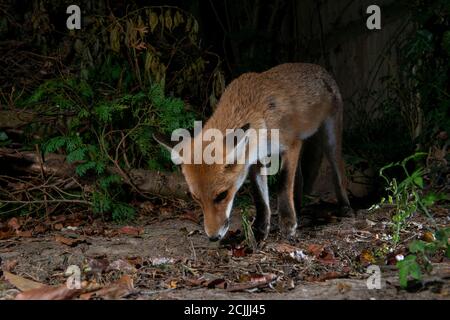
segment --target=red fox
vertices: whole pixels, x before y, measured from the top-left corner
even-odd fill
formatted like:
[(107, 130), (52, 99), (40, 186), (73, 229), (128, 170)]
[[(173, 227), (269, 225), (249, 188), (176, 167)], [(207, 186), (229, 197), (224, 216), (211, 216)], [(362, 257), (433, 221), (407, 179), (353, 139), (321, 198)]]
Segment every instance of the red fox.
[[(205, 151), (212, 142), (206, 144), (199, 134), (187, 143), (191, 148), (182, 152), (160, 137), (154, 136), (156, 140), (172, 152), (172, 159), (178, 159), (192, 196), (201, 206), (204, 216), (204, 230), (211, 241), (220, 240), (227, 233), (234, 197), (248, 176), (251, 183), (256, 210), (256, 216), (253, 225), (253, 230), (257, 240), (265, 240), (269, 232), (271, 214), (267, 178), (261, 171), (263, 156), (281, 157), (280, 185), (278, 191), (278, 203), (279, 225), (282, 236), (289, 238), (295, 234), (297, 226), (297, 214), (300, 210), (303, 192), (310, 192), (324, 153), (330, 163), (332, 171), (332, 179), (339, 204), (346, 214), (351, 210), (345, 186), (344, 164), (341, 153), (343, 116), (343, 104), (341, 95), (335, 81), (321, 66), (311, 64), (291, 63), (280, 65), (261, 73), (246, 73), (231, 82), (222, 95), (215, 111), (201, 131), (213, 130), (227, 136), (226, 131), (242, 129), (244, 134), (223, 150), (216, 151), (214, 156), (225, 160), (217, 163), (192, 162), (196, 148)], [(271, 136), (261, 143), (272, 144), (267, 154), (259, 153), (252, 147), (246, 134), (250, 130), (279, 130), (278, 142)], [(245, 161), (231, 164), (224, 159), (229, 157), (231, 150), (237, 158), (245, 157)]]

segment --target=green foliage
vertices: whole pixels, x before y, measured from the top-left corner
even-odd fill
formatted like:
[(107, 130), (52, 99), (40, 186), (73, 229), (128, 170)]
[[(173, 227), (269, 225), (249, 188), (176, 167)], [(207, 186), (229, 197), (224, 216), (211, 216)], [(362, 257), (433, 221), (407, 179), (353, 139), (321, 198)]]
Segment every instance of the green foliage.
[(432, 269), (432, 265), (429, 259), (429, 256), (438, 252), (439, 251), (443, 251), (446, 257), (450, 259), (450, 248), (449, 244), (450, 228), (444, 228), (437, 231), (434, 235), (434, 242), (427, 242), (420, 240), (414, 240), (409, 245), (409, 250), (411, 254), (407, 255), (404, 259), (398, 262), (397, 266), (399, 270), (399, 278), (400, 284), (403, 288), (407, 287), (409, 277), (418, 280), (422, 280), (422, 268), (429, 273)]
[[(124, 220), (133, 216), (134, 209), (126, 204), (127, 196), (122, 187), (122, 177), (111, 172), (107, 167), (134, 168), (150, 168), (156, 164), (165, 163), (168, 156), (152, 139), (151, 135), (155, 130), (168, 133), (179, 127), (189, 128), (193, 122), (193, 114), (185, 110), (184, 103), (179, 99), (165, 96), (162, 86), (157, 84), (152, 85), (146, 90), (114, 96), (110, 94), (102, 95), (99, 90), (93, 90), (93, 85), (80, 78), (68, 78), (59, 80), (51, 79), (40, 86), (24, 101), (34, 104), (37, 108), (41, 106), (52, 106), (51, 112), (56, 115), (66, 112), (72, 116), (64, 123), (60, 123), (65, 133), (46, 139), (42, 148), (45, 153), (65, 152), (67, 162), (75, 164), (76, 175), (95, 177), (95, 187), (90, 197), (93, 204), (93, 211), (99, 214), (110, 213), (114, 219)], [(164, 168), (159, 164), (159, 169)]]
[(257, 243), (252, 229), (252, 224), (251, 224), (249, 215), (248, 206), (244, 206), (242, 210), (242, 226), (244, 235), (245, 243), (250, 247), (254, 249), (258, 248), (257, 247)]
[[(425, 195), (424, 188), (424, 177), (427, 171), (418, 161), (428, 154), (423, 153), (417, 153), (399, 162), (389, 164), (380, 169), (380, 176), (385, 180), (386, 184), (387, 198), (381, 199), (381, 205), (386, 203), (395, 207), (395, 213), (392, 218), (393, 224), (393, 243), (394, 247), (400, 242), (400, 232), (407, 220), (417, 212), (423, 212), (435, 224), (433, 218), (428, 209), (436, 203), (437, 201), (447, 199), (446, 195), (429, 192)], [(428, 272), (431, 271), (432, 267), (429, 256), (436, 253), (441, 250), (445, 252), (446, 256), (450, 258), (450, 251), (448, 241), (450, 234), (450, 228), (438, 229), (434, 234), (434, 242), (427, 242), (420, 240), (415, 240), (409, 243), (409, 250), (410, 254), (397, 263), (400, 284), (403, 288), (407, 287), (409, 277), (418, 280), (422, 280), (422, 269)], [(386, 170), (400, 169), (402, 179), (387, 176)], [(408, 169), (413, 162), (413, 170)]]
[[(389, 164), (380, 169), (379, 175), (385, 180), (387, 186), (385, 189), (388, 194), (387, 198), (382, 198), (381, 203), (382, 204), (386, 203), (395, 207), (395, 213), (392, 219), (394, 224), (394, 229), (393, 240), (395, 245), (400, 241), (400, 232), (406, 220), (419, 210), (425, 213), (430, 217), (430, 215), (427, 209), (432, 203), (433, 194), (424, 199), (423, 192), (422, 193), (424, 186), (423, 177), (425, 173), (425, 168), (419, 165), (411, 174), (407, 167), (410, 162), (416, 161), (427, 154), (423, 153), (417, 153), (399, 162)], [(390, 178), (386, 175), (385, 170), (399, 168), (402, 170), (403, 178), (399, 183), (396, 177)]]

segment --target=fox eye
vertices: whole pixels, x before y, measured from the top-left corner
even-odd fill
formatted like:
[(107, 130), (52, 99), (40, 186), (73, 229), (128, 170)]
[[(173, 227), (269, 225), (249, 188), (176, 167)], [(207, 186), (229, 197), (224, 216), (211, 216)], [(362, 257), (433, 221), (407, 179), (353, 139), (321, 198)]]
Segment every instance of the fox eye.
[(228, 195), (228, 191), (224, 191), (220, 193), (215, 197), (214, 201), (215, 203), (219, 203), (224, 200), (227, 196)]

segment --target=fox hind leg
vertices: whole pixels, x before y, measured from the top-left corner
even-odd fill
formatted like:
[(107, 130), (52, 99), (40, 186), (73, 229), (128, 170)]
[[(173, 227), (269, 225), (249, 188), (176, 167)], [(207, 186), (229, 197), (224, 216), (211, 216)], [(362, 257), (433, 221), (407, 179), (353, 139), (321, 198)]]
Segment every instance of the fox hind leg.
[(302, 140), (296, 140), (293, 144), (282, 156), (282, 167), (280, 175), (278, 194), (278, 208), (280, 229), (283, 237), (290, 238), (295, 234), (297, 226), (297, 220), (294, 201), (294, 193), (297, 167), (302, 144)]
[(352, 213), (352, 210), (348, 198), (345, 186), (346, 187), (344, 162), (342, 156), (342, 146), (341, 139), (342, 131), (342, 122), (337, 118), (339, 114), (336, 116), (332, 116), (325, 120), (324, 127), (325, 136), (324, 147), (325, 155), (330, 163), (332, 174), (332, 178), (337, 199), (341, 207), (341, 213), (345, 215)]

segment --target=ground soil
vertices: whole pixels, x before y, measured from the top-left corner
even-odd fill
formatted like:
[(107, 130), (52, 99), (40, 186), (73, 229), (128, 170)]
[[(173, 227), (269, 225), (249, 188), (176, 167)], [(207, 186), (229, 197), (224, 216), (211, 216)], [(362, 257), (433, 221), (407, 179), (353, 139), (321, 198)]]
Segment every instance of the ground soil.
[[(442, 256), (433, 257), (433, 272), (424, 276), (423, 281), (412, 283), (406, 291), (399, 286), (396, 256), (406, 253), (402, 243), (392, 250), (390, 209), (384, 209), (372, 212), (360, 209), (355, 217), (340, 218), (335, 216), (328, 205), (319, 204), (306, 208), (295, 239), (288, 241), (280, 239), (276, 226), (277, 216), (273, 217), (273, 229), (267, 241), (255, 249), (231, 243), (212, 243), (208, 241), (203, 231), (201, 218), (196, 210), (173, 214), (165, 207), (166, 213), (152, 211), (140, 214), (137, 220), (127, 225), (135, 228), (125, 228), (121, 225), (96, 219), (62, 217), (50, 219), (50, 230), (26, 236), (16, 236), (0, 241), (0, 257), (3, 270), (44, 284), (53, 285), (64, 283), (66, 278), (64, 272), (70, 264), (81, 267), (83, 279), (103, 284), (111, 283), (125, 273), (133, 278), (134, 290), (124, 295), (125, 299), (402, 299), (450, 299), (450, 261)], [(404, 243), (416, 238), (422, 238), (426, 232), (428, 220), (419, 215), (407, 225), (402, 233)], [(381, 289), (368, 289), (367, 282), (369, 265), (379, 265), (381, 272)], [(20, 291), (3, 277), (0, 280), (0, 299), (13, 299)], [(449, 225), (449, 211), (445, 208), (435, 208), (435, 220), (440, 226)], [(231, 231), (242, 230), (239, 209), (235, 209)], [(260, 281), (261, 275), (271, 275), (270, 281), (262, 282), (260, 286), (251, 286), (252, 281)], [(116, 261), (126, 261), (116, 264), (116, 268), (105, 267)], [(42, 222), (31, 220), (34, 228)], [(72, 239), (67, 245), (60, 239)]]

